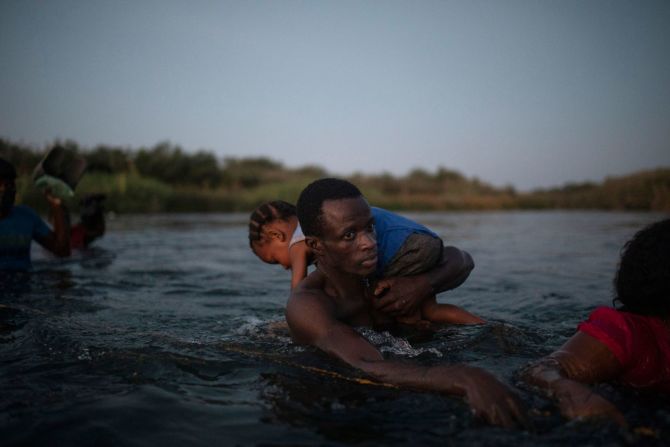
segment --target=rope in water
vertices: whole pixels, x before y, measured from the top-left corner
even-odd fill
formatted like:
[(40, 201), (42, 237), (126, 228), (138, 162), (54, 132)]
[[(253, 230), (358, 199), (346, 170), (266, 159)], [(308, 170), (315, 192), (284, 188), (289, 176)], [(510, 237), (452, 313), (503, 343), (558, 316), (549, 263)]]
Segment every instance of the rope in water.
[(364, 385), (384, 387), (397, 389), (397, 386), (360, 377), (352, 377), (333, 371), (313, 366), (305, 365), (285, 359), (277, 355), (270, 354), (260, 351), (249, 350), (233, 344), (226, 344), (218, 346), (218, 348), (228, 352), (232, 352), (252, 357), (260, 358), (266, 360), (270, 360), (275, 363), (305, 370), (310, 372)]

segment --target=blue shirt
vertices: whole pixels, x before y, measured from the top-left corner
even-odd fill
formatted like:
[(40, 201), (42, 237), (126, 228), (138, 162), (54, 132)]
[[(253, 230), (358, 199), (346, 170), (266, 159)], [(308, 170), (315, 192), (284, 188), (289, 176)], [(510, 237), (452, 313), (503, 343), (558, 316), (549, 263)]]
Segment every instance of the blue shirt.
[(377, 271), (382, 272), (387, 264), (389, 263), (405, 241), (412, 234), (419, 233), (426, 234), (438, 237), (436, 234), (424, 226), (416, 222), (386, 210), (371, 206), (372, 214), (375, 220), (375, 225), (378, 254), (378, 260)]
[(8, 216), (0, 219), (0, 270), (29, 270), (31, 267), (30, 250), (32, 240), (36, 238), (45, 238), (51, 231), (42, 219), (29, 207), (22, 205), (17, 205), (12, 208)]

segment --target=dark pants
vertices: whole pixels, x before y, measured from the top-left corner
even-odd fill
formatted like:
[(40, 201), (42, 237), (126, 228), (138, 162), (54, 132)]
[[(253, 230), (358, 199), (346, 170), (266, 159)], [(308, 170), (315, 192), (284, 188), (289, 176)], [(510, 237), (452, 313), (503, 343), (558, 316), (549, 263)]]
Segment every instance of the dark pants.
[(383, 277), (411, 276), (428, 271), (435, 267), (440, 261), (442, 256), (443, 244), (441, 239), (428, 234), (418, 233), (414, 233), (408, 237), (398, 251), (384, 269), (383, 273)]

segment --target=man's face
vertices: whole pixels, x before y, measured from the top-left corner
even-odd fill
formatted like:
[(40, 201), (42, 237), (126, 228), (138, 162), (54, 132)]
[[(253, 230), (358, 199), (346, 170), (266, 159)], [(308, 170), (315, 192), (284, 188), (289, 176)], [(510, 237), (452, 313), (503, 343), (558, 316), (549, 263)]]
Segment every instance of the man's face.
[(317, 238), (321, 258), (319, 262), (323, 262), (344, 272), (362, 276), (368, 276), (376, 270), (377, 262), (377, 250), (374, 220), (369, 205), (363, 197), (335, 200), (327, 200), (322, 204), (323, 226), (322, 237)]

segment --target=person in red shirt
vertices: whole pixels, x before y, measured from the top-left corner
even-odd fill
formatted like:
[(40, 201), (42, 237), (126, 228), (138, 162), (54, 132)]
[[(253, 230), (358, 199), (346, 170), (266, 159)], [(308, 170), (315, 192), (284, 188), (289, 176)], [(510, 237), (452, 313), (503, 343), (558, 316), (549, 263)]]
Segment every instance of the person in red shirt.
[(87, 247), (96, 239), (103, 236), (105, 232), (105, 225), (104, 208), (103, 203), (106, 197), (104, 194), (94, 194), (84, 197), (80, 202), (80, 222), (71, 227), (70, 238), (71, 249), (82, 249)]
[(545, 391), (548, 396), (556, 400), (562, 414), (569, 419), (580, 417), (608, 417), (623, 425), (627, 424), (622, 414), (613, 404), (592, 390), (588, 385), (596, 382), (613, 381), (635, 388), (670, 394), (670, 218), (653, 224), (638, 232), (624, 247), (614, 282), (616, 295), (615, 301), (623, 305), (617, 309), (601, 307), (594, 310), (586, 321), (579, 324), (578, 330), (560, 349), (526, 368), (522, 375), (527, 382)]

